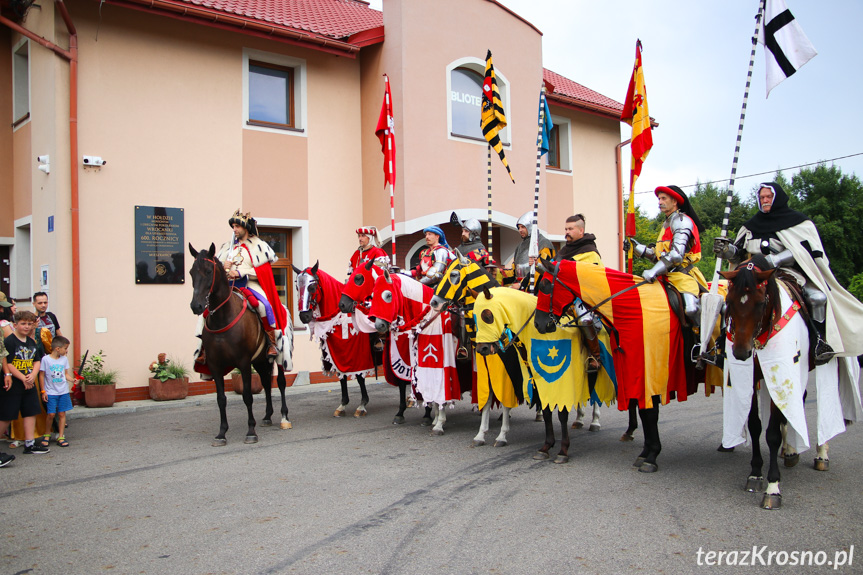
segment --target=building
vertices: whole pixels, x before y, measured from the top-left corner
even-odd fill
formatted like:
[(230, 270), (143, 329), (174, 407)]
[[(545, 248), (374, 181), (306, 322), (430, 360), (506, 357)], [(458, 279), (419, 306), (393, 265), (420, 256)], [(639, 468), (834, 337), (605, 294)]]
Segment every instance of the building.
[[(385, 242), (391, 240), (389, 194), (384, 188), (380, 143), (374, 134), (384, 90), (383, 73), (391, 78), (398, 154), (395, 212), (398, 261), (403, 267), (421, 245), (421, 228), (447, 222), (453, 209), (462, 217), (487, 218), (487, 146), (479, 131), (479, 95), (486, 51), (491, 49), (509, 124), (501, 135), (516, 184), (511, 183), (499, 159), (492, 157), (494, 256), (506, 262), (519, 239), (514, 221), (533, 206), (538, 93), (545, 83), (555, 127), (550, 165), (542, 167), (539, 224), (550, 239), (561, 241), (564, 216), (580, 211), (599, 234), (599, 247), (608, 265), (617, 266), (620, 237), (617, 158), (621, 104), (542, 67), (541, 31), (494, 0), (385, 0), (382, 13), (359, 0), (254, 0), (193, 2), (189, 0), (57, 0), (34, 4), (29, 0), (1, 0), (0, 44), (10, 57), (0, 59), (0, 137), (0, 259), (10, 264), (0, 270), (11, 297), (25, 300), (42, 287), (77, 352), (103, 349), (111, 366), (121, 371), (118, 399), (146, 397), (147, 365), (162, 351), (191, 365), (195, 317), (189, 312), (188, 243), (199, 249), (229, 240), (228, 218), (238, 208), (252, 213), (281, 258), (276, 273), (285, 303), (294, 307), (291, 264), (301, 268), (315, 263), (335, 276), (344, 275), (359, 225), (377, 225)], [(175, 218), (161, 231), (182, 246), (183, 257), (140, 263), (141, 213)], [(295, 340), (294, 372), (315, 381), (320, 368), (319, 352), (298, 329)], [(458, 244), (457, 230), (445, 226), (451, 243)]]

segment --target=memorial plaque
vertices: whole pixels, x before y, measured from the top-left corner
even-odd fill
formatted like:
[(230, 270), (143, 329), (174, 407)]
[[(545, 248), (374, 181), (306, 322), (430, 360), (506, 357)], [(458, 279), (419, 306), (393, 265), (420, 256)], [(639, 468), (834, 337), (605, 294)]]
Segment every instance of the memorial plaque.
[(135, 206), (135, 275), (137, 284), (181, 284), (185, 282), (184, 245), (184, 209), (174, 208), (143, 206)]

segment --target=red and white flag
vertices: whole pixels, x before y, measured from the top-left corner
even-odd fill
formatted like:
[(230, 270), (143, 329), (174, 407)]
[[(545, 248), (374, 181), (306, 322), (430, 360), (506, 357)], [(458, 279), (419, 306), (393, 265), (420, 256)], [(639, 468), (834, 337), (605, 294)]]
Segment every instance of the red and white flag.
[(375, 133), (381, 143), (382, 151), (384, 155), (384, 165), (385, 183), (394, 186), (395, 183), (396, 171), (395, 163), (396, 159), (396, 151), (394, 133), (394, 123), (392, 105), (392, 100), (388, 76), (384, 75), (385, 81), (385, 92), (381, 110)]

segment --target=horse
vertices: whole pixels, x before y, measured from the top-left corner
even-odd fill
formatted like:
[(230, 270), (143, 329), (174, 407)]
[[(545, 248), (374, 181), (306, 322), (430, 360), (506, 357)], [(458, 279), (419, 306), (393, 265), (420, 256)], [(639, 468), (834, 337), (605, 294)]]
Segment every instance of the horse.
[[(729, 282), (726, 299), (727, 319), (727, 336), (732, 348), (725, 367), (729, 381), (725, 394), (723, 447), (730, 448), (746, 440), (745, 425), (752, 440), (751, 470), (746, 483), (747, 492), (760, 492), (763, 488), (763, 460), (760, 445), (763, 418), (769, 414), (766, 437), (770, 457), (766, 487), (760, 506), (764, 509), (779, 509), (782, 501), (778, 460), (783, 441), (789, 442), (785, 452), (785, 467), (793, 466), (799, 458), (799, 452), (810, 447), (803, 403), (810, 370), (813, 366), (808, 324), (805, 317), (806, 309), (801, 297), (783, 281), (777, 279), (777, 272), (762, 255), (755, 255), (731, 271), (719, 273)], [(843, 408), (854, 417), (861, 400), (855, 383), (860, 373), (855, 358), (833, 358), (825, 365), (814, 367), (817, 392), (818, 444), (814, 467), (825, 472), (829, 467), (827, 440), (844, 431)], [(763, 414), (759, 415), (759, 394), (755, 393), (759, 380)]]
[[(194, 260), (190, 272), (193, 288), (193, 294), (190, 306), (195, 315), (205, 314), (205, 328), (201, 335), (202, 343), (207, 360), (207, 366), (215, 381), (221, 424), (212, 446), (224, 446), (227, 442), (225, 437), (228, 427), (224, 386), (224, 375), (236, 367), (240, 370), (243, 381), (243, 399), (248, 411), (248, 429), (244, 442), (248, 444), (256, 443), (258, 439), (255, 429), (256, 421), (252, 412), (251, 371), (252, 365), (261, 377), (266, 398), (266, 411), (262, 422), (264, 426), (272, 425), (273, 410), (271, 393), (272, 365), (266, 355), (268, 339), (257, 312), (252, 309), (245, 297), (233, 289), (227, 279), (224, 268), (219, 260), (214, 257), (216, 247), (213, 243), (207, 251), (196, 251), (189, 242), (189, 250)], [(285, 394), (286, 383), (284, 372), (290, 369), (290, 353), (293, 349), (292, 328), (289, 320), (285, 334), (287, 346), (283, 344), (284, 363), (278, 365), (277, 381), (281, 396), (281, 429), (291, 429)]]
[[(431, 301), (432, 310), (439, 311), (447, 309), (461, 318), (464, 329), (460, 340), (475, 367), (477, 405), (481, 412), (480, 428), (473, 440), (474, 447), (486, 445), (485, 435), (489, 430), (491, 408), (496, 401), (502, 406), (501, 430), (494, 442), (494, 447), (502, 447), (508, 444), (507, 434), (510, 428), (510, 410), (524, 402), (523, 389), (524, 372), (516, 347), (509, 347), (504, 353), (485, 356), (474, 353), (476, 334), (473, 310), (477, 292), (500, 286), (478, 263), (464, 256), (456, 249), (457, 257), (450, 264), (435, 289), (435, 294)], [(543, 417), (538, 407), (538, 416)]]
[[(585, 368), (587, 354), (581, 340), (581, 330), (574, 329), (552, 336), (543, 335), (536, 330), (532, 320), (537, 304), (537, 296), (508, 288), (485, 289), (476, 299), (474, 312), (477, 316), (477, 352), (485, 356), (498, 352), (510, 345), (521, 345), (526, 352), (522, 357), (531, 376), (532, 387), (527, 390), (532, 400), (542, 405), (546, 433), (545, 442), (533, 459), (545, 460), (550, 458), (549, 451), (555, 444), (551, 410), (557, 408), (561, 431), (561, 449), (553, 462), (564, 463), (569, 460), (568, 450), (570, 445), (568, 414), (579, 403), (586, 403), (592, 394), (596, 394), (598, 400), (610, 403), (614, 399), (615, 391), (610, 379), (604, 381), (610, 385), (598, 385), (590, 391)], [(610, 357), (606, 351), (604, 365), (610, 368)]]
[(435, 413), (431, 435), (443, 435), (446, 418), (445, 409), (461, 399), (463, 390), (456, 366), (457, 340), (452, 332), (451, 317), (448, 312), (432, 312), (429, 303), (433, 293), (431, 288), (411, 278), (384, 270), (375, 282), (368, 317), (374, 321), (377, 332), (382, 335), (388, 332), (397, 340), (407, 338), (409, 342), (412, 372), (416, 391), (427, 407), (433, 406)]
[[(633, 464), (640, 472), (651, 473), (658, 471), (657, 457), (662, 450), (658, 427), (659, 405), (675, 398), (682, 401), (697, 388), (694, 366), (685, 357), (680, 316), (672, 310), (662, 283), (653, 284), (639, 283), (635, 276), (611, 269), (569, 260), (554, 263), (542, 259), (542, 267), (546, 270), (540, 282), (535, 324), (540, 333), (553, 332), (561, 318), (566, 315), (577, 297), (601, 315), (606, 326), (611, 328), (614, 367), (617, 378), (618, 406), (620, 410), (628, 409), (633, 401), (637, 403), (644, 433), (643, 449)], [(711, 365), (712, 370), (704, 391), (709, 395), (713, 385), (720, 385), (721, 374)], [(612, 298), (608, 296), (618, 290)]]
[(318, 343), (321, 349), (325, 373), (332, 372), (340, 377), (341, 393), (341, 402), (334, 412), (333, 417), (344, 417), (349, 400), (347, 381), (350, 376), (355, 376), (361, 392), (361, 401), (355, 412), (354, 417), (366, 416), (369, 399), (364, 378), (375, 368), (369, 335), (359, 332), (352, 324), (351, 317), (338, 311), (338, 301), (344, 288), (343, 284), (325, 272), (320, 270), (317, 261), (315, 266), (301, 270), (294, 266), (298, 299), (299, 318), (305, 324), (309, 325), (313, 337)]
[[(377, 331), (373, 321), (368, 320), (368, 307), (367, 302), (372, 296), (376, 279), (382, 276), (384, 270), (372, 262), (367, 262), (355, 269), (345, 285), (338, 305), (341, 313), (352, 314), (354, 325), (363, 333), (373, 333)], [(384, 377), (389, 384), (398, 387), (400, 396), (399, 409), (393, 420), (393, 424), (400, 425), (405, 423), (404, 413), (408, 406), (407, 388), (412, 385), (412, 370), (410, 360), (410, 351), (407, 339), (397, 337), (392, 332), (389, 337), (380, 338), (384, 342), (383, 359)], [(432, 425), (431, 406), (427, 406), (420, 425), (427, 426)]]

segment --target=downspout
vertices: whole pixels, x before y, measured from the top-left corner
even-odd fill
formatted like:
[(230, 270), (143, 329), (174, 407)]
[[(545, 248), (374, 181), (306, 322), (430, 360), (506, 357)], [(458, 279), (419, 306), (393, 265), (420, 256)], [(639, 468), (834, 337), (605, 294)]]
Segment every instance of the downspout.
[(615, 146), (616, 162), (617, 193), (618, 213), (618, 248), (620, 256), (620, 270), (625, 272), (625, 261), (626, 255), (622, 248), (623, 244), (624, 236), (623, 194), (623, 182), (621, 176), (621, 148), (632, 141), (629, 139)]
[(55, 0), (55, 5), (59, 11), (69, 33), (69, 50), (66, 50), (25, 28), (0, 15), (0, 22), (12, 30), (51, 50), (70, 63), (70, 117), (69, 121), (70, 139), (71, 217), (72, 245), (73, 336), (72, 341), (74, 358), (80, 358), (80, 284), (79, 277), (80, 261), (79, 238), (79, 199), (77, 112), (77, 70), (78, 58), (77, 33), (63, 0)]

